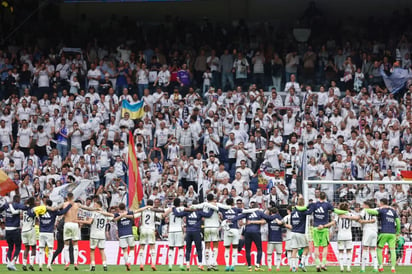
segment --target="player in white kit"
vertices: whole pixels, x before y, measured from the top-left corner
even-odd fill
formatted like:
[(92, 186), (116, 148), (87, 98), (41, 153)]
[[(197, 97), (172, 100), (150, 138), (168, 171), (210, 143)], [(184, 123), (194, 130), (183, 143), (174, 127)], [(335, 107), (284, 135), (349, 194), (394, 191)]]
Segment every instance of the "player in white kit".
[[(349, 211), (349, 213), (342, 215), (335, 215), (334, 221), (333, 221), (337, 231), (338, 248), (339, 252), (339, 259), (338, 257), (340, 267), (340, 271), (343, 272), (345, 264), (347, 268), (347, 272), (351, 272), (352, 256), (352, 220), (356, 220), (360, 217), (352, 215)], [(340, 210), (348, 211), (349, 207), (348, 203), (342, 203), (338, 206)]]
[(360, 214), (358, 222), (362, 224), (363, 233), (362, 240), (362, 251), (361, 272), (365, 272), (365, 267), (369, 260), (369, 254), (371, 255), (373, 267), (373, 272), (378, 272), (378, 266), (377, 253), (376, 249), (378, 236), (378, 223), (377, 216), (371, 215), (367, 213), (365, 209), (373, 208), (374, 202), (366, 200), (363, 204), (363, 209)]
[[(34, 264), (34, 260), (36, 256), (36, 247), (37, 239), (36, 241), (35, 218), (35, 213), (32, 211), (35, 205), (35, 201), (34, 197), (30, 197), (26, 202), (28, 209), (25, 211), (23, 211), (22, 228), (21, 236), (22, 242), (25, 246), (23, 257), (23, 262), (22, 267), (23, 271), (27, 271), (27, 263), (29, 258), (29, 269), (34, 271), (33, 264)], [(30, 249), (31, 247), (31, 253), (29, 257)]]
[[(204, 219), (204, 230), (205, 252), (205, 262), (208, 267), (208, 271), (213, 270), (217, 271), (218, 269), (216, 265), (216, 261), (219, 238), (220, 219), (219, 218), (218, 211), (214, 210), (212, 216)], [(208, 203), (204, 203), (191, 207), (196, 209), (203, 208), (206, 213), (209, 209), (208, 205), (209, 203), (216, 206), (215, 197), (213, 194), (209, 193), (207, 196)], [(213, 248), (212, 244), (213, 242)]]
[[(143, 271), (144, 269), (144, 260), (147, 259), (143, 256), (146, 245), (149, 245), (150, 250), (151, 262), (151, 266), (152, 270), (156, 271), (156, 252), (155, 245), (156, 239), (155, 235), (156, 227), (156, 218), (163, 219), (163, 215), (159, 213), (156, 213), (156, 210), (152, 208), (148, 208), (139, 213), (135, 214), (134, 217), (136, 218), (140, 217), (140, 237), (139, 241), (140, 245), (139, 255), (140, 265), (140, 270)], [(148, 206), (153, 206), (153, 200), (148, 200), (147, 203)]]
[(290, 243), (291, 243), (291, 228), (292, 230), (291, 217), (292, 207), (290, 204), (287, 208), (287, 214), (282, 220), (283, 225), (286, 229), (286, 233), (284, 237), (285, 247), (286, 256), (288, 260), (290, 266), (290, 270), (291, 272), (292, 268), (290, 264), (291, 260), (292, 250)]
[[(168, 257), (169, 271), (171, 271), (175, 260), (176, 250), (178, 253), (177, 263), (179, 263), (181, 271), (185, 271), (184, 264), (184, 252), (183, 248), (184, 244), (184, 236), (183, 229), (184, 223), (182, 217), (177, 217), (173, 212), (172, 207), (165, 212), (165, 216), (169, 216), (168, 238), (169, 246)], [(181, 206), (181, 200), (178, 198), (174, 198), (173, 204), (177, 211), (180, 212), (184, 210), (184, 207)]]
[(89, 217), (86, 221), (80, 220), (77, 221), (81, 224), (86, 224), (90, 225), (91, 230), (90, 231), (90, 242), (89, 240), (91, 250), (90, 254), (91, 264), (90, 271), (95, 271), (95, 250), (97, 247), (100, 251), (104, 271), (108, 271), (107, 270), (106, 256), (104, 251), (105, 245), (106, 233), (106, 228), (107, 224), (114, 216), (113, 214), (103, 211), (101, 201), (96, 201), (94, 204), (95, 211), (90, 219)]

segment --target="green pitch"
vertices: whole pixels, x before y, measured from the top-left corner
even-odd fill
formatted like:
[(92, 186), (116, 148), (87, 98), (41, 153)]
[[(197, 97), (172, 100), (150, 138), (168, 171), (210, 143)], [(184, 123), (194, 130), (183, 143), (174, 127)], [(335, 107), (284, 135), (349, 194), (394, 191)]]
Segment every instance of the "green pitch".
[[(157, 266), (157, 271), (153, 271), (150, 267), (150, 265), (146, 265), (144, 270), (145, 271), (141, 272), (138, 265), (132, 265), (130, 272), (137, 273), (135, 272), (148, 273), (164, 274), (171, 273), (183, 273), (188, 271), (181, 271), (178, 266), (174, 266), (172, 271), (170, 273), (167, 266)], [(64, 271), (63, 265), (53, 265), (54, 272), (50, 272), (46, 269), (43, 269), (43, 272), (57, 274), (79, 273), (86, 272), (90, 272), (90, 268), (89, 265), (79, 265), (79, 270), (75, 271), (72, 265), (70, 267), (68, 271)], [(111, 273), (127, 272), (125, 266), (113, 265), (108, 265), (108, 272), (104, 272), (102, 265), (96, 265), (96, 273)], [(412, 266), (397, 266), (396, 271), (397, 274), (410, 274), (412, 270)], [(229, 273), (249, 273), (246, 266), (238, 266), (235, 268), (235, 272), (226, 272)], [(341, 273), (339, 267), (333, 266), (334, 267), (329, 267), (327, 272), (322, 271), (323, 274), (332, 273)], [(225, 273), (225, 266), (218, 266), (219, 271), (203, 271), (209, 273)], [(289, 272), (289, 268), (285, 266), (281, 268), (280, 272), (276, 272), (273, 268), (272, 273), (293, 273)], [(308, 266), (307, 268), (308, 272), (316, 273), (316, 269), (315, 266)], [(191, 272), (201, 273), (202, 271), (198, 270), (196, 266), (191, 266)], [(352, 267), (352, 273), (359, 273), (360, 267)], [(391, 274), (390, 266), (384, 267), (385, 271), (383, 273)], [(372, 268), (367, 266), (365, 274), (369, 273), (372, 274)], [(20, 265), (16, 265), (17, 272), (23, 272)], [(264, 272), (259, 273), (269, 273), (266, 266), (263, 266)], [(9, 272), (4, 264), (2, 271)], [(38, 267), (36, 264), (35, 269), (38, 273)], [(303, 273), (300, 269), (298, 272)], [(253, 274), (256, 271), (252, 271)], [(347, 273), (346, 271), (342, 273)]]

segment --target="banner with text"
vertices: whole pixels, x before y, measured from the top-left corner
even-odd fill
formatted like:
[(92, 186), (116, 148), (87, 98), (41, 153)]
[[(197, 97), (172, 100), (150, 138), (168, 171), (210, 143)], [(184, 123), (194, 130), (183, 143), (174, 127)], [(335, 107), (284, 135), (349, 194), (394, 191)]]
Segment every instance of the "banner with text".
[[(107, 260), (107, 264), (112, 265), (124, 265), (123, 255), (119, 245), (118, 241), (107, 241), (105, 249)], [(168, 254), (169, 250), (167, 241), (160, 241), (156, 243), (156, 264), (160, 265), (164, 265), (168, 264)], [(89, 241), (79, 241), (79, 264), (90, 264), (90, 252)], [(412, 242), (405, 242), (403, 256), (400, 262), (403, 265), (412, 265)], [(329, 264), (338, 264), (338, 251), (336, 242), (332, 242), (329, 247), (328, 256), (328, 260)], [(360, 265), (362, 247), (360, 242), (353, 242), (353, 248), (352, 261), (354, 265)], [(0, 246), (1, 250), (0, 255), (0, 259), (1, 263), (6, 264), (6, 256), (8, 248), (6, 241), (0, 241)], [(224, 256), (223, 257), (224, 249), (223, 242), (219, 242), (218, 250), (217, 263), (220, 265), (225, 265)], [(245, 251), (243, 248), (238, 257), (238, 265), (246, 265)], [(134, 264), (141, 264), (138, 260), (138, 254), (140, 247), (136, 241), (136, 246), (134, 254)], [(266, 254), (267, 246), (267, 242), (263, 242), (263, 255), (264, 265), (267, 265), (267, 258)], [(145, 249), (145, 264), (151, 264), (151, 258), (147, 246)], [(197, 264), (197, 257), (195, 251), (195, 247), (192, 247), (191, 264)], [(384, 249), (384, 263), (388, 263), (390, 256), (386, 246)], [(253, 244), (251, 256), (253, 261), (255, 260), (257, 252), (255, 247)], [(101, 259), (99, 251), (96, 251), (96, 263), (101, 265)], [(281, 259), (282, 265), (287, 265), (287, 259), (284, 251)], [(59, 264), (63, 264), (63, 258), (61, 253), (55, 262)], [(311, 252), (309, 259), (309, 264), (314, 263), (313, 252)], [(181, 264), (178, 261), (177, 250), (176, 251), (174, 264)], [(18, 263), (21, 264), (23, 255), (23, 250), (22, 250), (19, 257)], [(54, 246), (57, 247), (57, 241)], [(38, 261), (36, 257), (36, 263)]]

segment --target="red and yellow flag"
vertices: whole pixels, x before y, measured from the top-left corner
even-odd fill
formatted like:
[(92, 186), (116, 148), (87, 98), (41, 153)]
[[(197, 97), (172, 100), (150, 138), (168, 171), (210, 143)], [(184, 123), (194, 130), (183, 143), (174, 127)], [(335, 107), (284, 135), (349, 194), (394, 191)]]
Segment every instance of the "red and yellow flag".
[(409, 171), (404, 170), (400, 171), (400, 172), (402, 176), (403, 180), (408, 181), (412, 181), (412, 171)]
[(14, 182), (13, 180), (9, 178), (7, 174), (2, 170), (0, 170), (0, 196), (4, 196), (8, 194), (10, 192), (17, 189), (18, 187)]
[(137, 210), (140, 206), (141, 202), (143, 198), (143, 190), (142, 183), (139, 170), (139, 164), (138, 164), (133, 135), (131, 131), (129, 131), (128, 157), (128, 175), (129, 179), (128, 183), (129, 193), (129, 210)]

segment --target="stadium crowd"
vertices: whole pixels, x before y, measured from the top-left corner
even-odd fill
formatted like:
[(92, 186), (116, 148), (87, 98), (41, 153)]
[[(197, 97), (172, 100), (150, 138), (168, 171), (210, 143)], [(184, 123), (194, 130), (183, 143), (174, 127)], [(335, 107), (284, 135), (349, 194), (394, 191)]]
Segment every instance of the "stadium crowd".
[[(398, 36), (396, 42), (359, 44), (348, 42), (340, 44), (331, 38), (318, 45), (301, 44), (297, 47), (291, 46), (279, 53), (265, 46), (249, 31), (249, 42), (237, 41), (240, 46), (231, 48), (205, 46), (188, 49), (177, 43), (168, 47), (148, 47), (134, 48), (133, 44), (124, 42), (113, 48), (91, 42), (84, 50), (64, 47), (41, 50), (37, 47), (6, 47), (0, 50), (1, 103), (0, 130), (0, 166), (20, 188), (6, 197), (11, 202), (15, 193), (19, 194), (23, 202), (34, 196), (40, 203), (48, 199), (54, 188), (75, 181), (89, 180), (94, 182), (95, 193), (84, 202), (87, 206), (100, 199), (103, 208), (114, 214), (120, 203), (127, 203), (128, 165), (128, 131), (133, 131), (144, 191), (144, 200), (153, 200), (155, 208), (168, 208), (176, 197), (189, 206), (195, 201), (204, 202), (208, 194), (212, 194), (223, 204), (229, 197), (248, 208), (250, 201), (255, 201), (261, 208), (282, 207), (295, 202), (302, 191), (302, 179), (349, 181), (332, 187), (325, 184), (309, 184), (309, 199), (315, 201), (323, 190), (334, 205), (346, 200), (356, 212), (364, 201), (374, 199), (377, 203), (384, 198), (389, 200), (400, 216), (403, 234), (408, 241), (412, 239), (412, 188), (408, 185), (361, 185), (360, 180), (388, 181), (401, 179), (400, 170), (411, 170), (412, 158), (411, 108), (412, 85), (408, 82), (405, 90), (394, 94), (385, 86), (381, 71), (389, 75), (396, 66), (411, 70), (410, 47), (407, 35)], [(131, 120), (128, 113), (122, 115), (123, 99), (134, 105), (143, 99), (145, 114), (141, 119)], [(168, 239), (167, 218), (159, 222), (157, 239)], [(113, 231), (108, 231), (108, 240), (116, 240), (116, 225), (113, 221)], [(241, 24), (237, 27), (239, 32), (246, 26)], [(87, 238), (88, 230), (81, 237)]]

